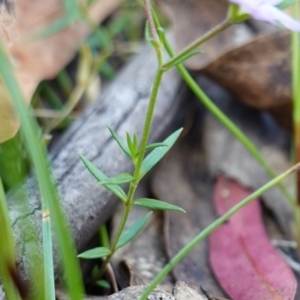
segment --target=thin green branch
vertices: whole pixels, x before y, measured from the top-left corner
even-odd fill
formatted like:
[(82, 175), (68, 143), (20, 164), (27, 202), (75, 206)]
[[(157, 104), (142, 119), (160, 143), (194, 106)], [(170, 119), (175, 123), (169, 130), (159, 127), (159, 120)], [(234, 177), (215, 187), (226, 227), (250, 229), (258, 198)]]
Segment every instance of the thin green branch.
[(1, 178), (0, 179), (0, 229), (0, 240), (6, 242), (2, 242), (0, 246), (0, 275), (5, 292), (6, 300), (19, 300), (20, 296), (17, 288), (15, 284), (14, 279), (12, 276), (12, 270), (17, 272), (17, 268), (15, 260), (15, 251), (13, 233), (11, 226), (11, 221), (9, 217), (9, 212), (6, 199), (4, 190)]
[(194, 50), (201, 45), (212, 38), (232, 25), (232, 23), (227, 19), (226, 19), (221, 23), (219, 24), (210, 31), (205, 34), (205, 35), (198, 39), (188, 46), (178, 54), (176, 55), (173, 53), (171, 60), (164, 64), (163, 69), (167, 70), (171, 67), (178, 61), (185, 57)]
[(117, 231), (110, 248), (111, 254), (107, 256), (97, 275), (94, 280), (99, 280), (105, 271), (108, 264), (115, 252), (117, 244), (122, 233), (124, 229), (130, 212), (131, 211), (133, 198), (139, 181), (141, 166), (144, 158), (149, 137), (150, 133), (151, 127), (157, 96), (162, 77), (164, 72), (159, 65), (156, 75), (151, 93), (148, 107), (145, 121), (142, 139), (137, 160), (136, 159), (135, 167), (134, 176), (136, 180), (130, 183), (129, 192), (128, 190), (127, 198), (122, 216), (121, 221), (117, 229)]
[[(294, 140), (294, 155), (296, 162), (300, 162), (300, 89), (299, 85), (300, 79), (300, 36), (299, 32), (293, 32), (292, 35), (291, 45), (292, 47), (292, 90), (293, 106), (293, 110)], [(296, 198), (293, 204), (293, 209), (296, 229), (295, 232), (297, 238), (298, 244), (300, 241), (300, 230), (299, 232), (300, 224), (300, 176), (299, 172), (295, 173), (296, 191)], [(293, 5), (293, 14), (295, 19), (299, 19), (299, 12), (300, 6), (298, 0)]]
[[(262, 166), (270, 178), (274, 178), (276, 175), (272, 168), (268, 164), (257, 148), (245, 134), (223, 113), (212, 101), (204, 92), (195, 81), (186, 69), (181, 63), (176, 66), (180, 74), (186, 83), (194, 93), (201, 102), (222, 124), (231, 132)], [(162, 31), (161, 35), (164, 46), (170, 57), (175, 57), (175, 54), (167, 39)], [(279, 187), (284, 195), (293, 206), (294, 199), (283, 184), (280, 184)], [(154, 19), (156, 23), (157, 30), (162, 30), (160, 26), (156, 17), (154, 15)]]
[(153, 18), (151, 11), (151, 5), (150, 0), (143, 0), (144, 2), (144, 6), (146, 15), (149, 25), (151, 35), (154, 40), (157, 40), (157, 35), (155, 26)]
[(255, 199), (259, 197), (268, 190), (276, 185), (285, 178), (292, 173), (298, 171), (300, 167), (300, 163), (299, 163), (280, 175), (275, 178), (266, 184), (244, 199), (232, 208), (222, 216), (216, 220), (208, 226), (202, 231), (191, 241), (174, 256), (170, 261), (154, 279), (149, 285), (141, 296), (140, 300), (146, 300), (147, 298), (154, 289), (165, 277), (195, 246), (206, 238), (211, 233), (219, 227), (233, 215), (245, 206)]

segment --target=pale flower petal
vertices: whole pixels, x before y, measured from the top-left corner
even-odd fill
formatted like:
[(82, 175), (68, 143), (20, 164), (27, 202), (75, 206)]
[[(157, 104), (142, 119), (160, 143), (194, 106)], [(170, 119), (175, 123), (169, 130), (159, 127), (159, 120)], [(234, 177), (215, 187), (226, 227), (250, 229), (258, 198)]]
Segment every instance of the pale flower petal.
[(295, 31), (300, 31), (300, 22), (294, 19), (275, 6), (279, 4), (284, 0), (228, 0), (231, 2), (238, 5), (246, 12), (256, 19), (274, 24), (279, 23), (288, 29)]
[(300, 31), (300, 22), (296, 20), (287, 14), (280, 10), (274, 7), (272, 7), (273, 12), (272, 13), (275, 19), (288, 29), (295, 31)]
[(281, 3), (282, 2), (284, 1), (282, 0), (269, 0), (265, 1), (262, 1), (262, 4), (267, 4), (268, 5), (275, 6)]

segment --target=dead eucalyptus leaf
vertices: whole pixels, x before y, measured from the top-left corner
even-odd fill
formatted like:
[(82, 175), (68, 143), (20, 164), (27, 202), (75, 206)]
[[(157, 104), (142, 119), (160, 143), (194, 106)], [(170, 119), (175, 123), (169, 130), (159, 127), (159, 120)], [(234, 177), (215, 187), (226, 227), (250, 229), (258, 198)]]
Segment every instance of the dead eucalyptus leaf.
[[(7, 46), (7, 50), (11, 57), (15, 71), (26, 100), (27, 105), (29, 103), (36, 88), (40, 81), (53, 78), (74, 56), (77, 48), (86, 38), (91, 30), (87, 26), (82, 23), (77, 23), (70, 27), (61, 31), (54, 35), (47, 38), (38, 39), (33, 39), (33, 35), (41, 31), (63, 15), (63, 9), (61, 1), (57, 0), (51, 0), (47, 1), (39, 0), (24, 0), (15, 2), (15, 21), (8, 26), (0, 26), (0, 38), (6, 42)], [(0, 136), (0, 143), (10, 138), (15, 135), (19, 127), (19, 122), (13, 115), (12, 107), (8, 97), (4, 96), (1, 100), (0, 105), (0, 119), (1, 123)], [(121, 0), (98, 0), (92, 6), (89, 13), (91, 20), (97, 23), (102, 20), (118, 6)], [(0, 95), (4, 94), (7, 95), (0, 86)]]
[(291, 125), (291, 77), (290, 54), (290, 33), (286, 31), (280, 31), (258, 38), (247, 44), (231, 51), (223, 55), (202, 70), (203, 73), (213, 79), (235, 96), (237, 100), (252, 107), (259, 109), (270, 110), (279, 121), (286, 126)]
[[(157, 3), (165, 13), (170, 20), (174, 31), (176, 49), (178, 52), (183, 49), (195, 40), (199, 38), (225, 19), (227, 14), (228, 2), (224, 0), (168, 0), (157, 1)], [(204, 52), (189, 59), (184, 63), (187, 67), (193, 70), (199, 70), (218, 57), (222, 54), (251, 40), (254, 35), (244, 24), (239, 24), (228, 28), (201, 46), (200, 49)]]
[(17, 133), (19, 127), (19, 123), (15, 115), (14, 109), (8, 93), (7, 90), (3, 84), (1, 80), (0, 82), (0, 124), (1, 122), (0, 131), (0, 143), (2, 143), (12, 137)]
[[(227, 89), (240, 101), (253, 107), (270, 111), (280, 124), (287, 128), (291, 128), (291, 86), (290, 53), (290, 34), (285, 31), (278, 31), (264, 23), (251, 20), (250, 28), (243, 24), (232, 26), (200, 47), (204, 52), (186, 61), (184, 65), (193, 70), (199, 70)], [(208, 1), (202, 0), (165, 0), (157, 2), (171, 21), (174, 31), (177, 51), (181, 50), (225, 19), (227, 10), (227, 1), (215, 0)], [(275, 32), (256, 39), (254, 32)]]
[[(254, 190), (259, 188), (270, 180), (270, 178), (263, 168), (241, 143), (217, 120), (210, 114), (206, 114), (202, 125), (204, 129), (203, 140), (207, 169), (210, 175), (214, 177), (221, 173), (225, 174), (229, 177), (234, 179), (243, 185)], [(218, 105), (221, 109), (242, 131), (256, 146), (268, 164), (269, 164), (276, 174), (280, 174), (289, 168), (290, 164), (287, 153), (287, 147), (289, 139), (287, 132), (281, 129), (261, 111), (253, 110), (223, 95), (222, 101), (219, 101)], [(264, 203), (273, 213), (280, 228), (285, 235), (285, 238), (291, 238), (292, 210), (290, 205), (278, 187), (274, 187), (263, 194), (262, 197)], [(291, 194), (293, 190), (293, 177), (288, 177), (283, 182)], [(213, 93), (216, 93), (217, 87), (211, 86)], [(207, 93), (214, 99), (214, 94)], [(202, 85), (207, 84), (205, 81), (201, 81)]]

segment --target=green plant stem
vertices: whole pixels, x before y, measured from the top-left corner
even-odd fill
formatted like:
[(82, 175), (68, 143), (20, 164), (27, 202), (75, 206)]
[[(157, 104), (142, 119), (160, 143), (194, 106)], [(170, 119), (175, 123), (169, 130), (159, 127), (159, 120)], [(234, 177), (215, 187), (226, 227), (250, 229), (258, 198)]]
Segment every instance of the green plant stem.
[(151, 11), (151, 7), (150, 0), (142, 0), (144, 1), (144, 5), (147, 18), (149, 25), (151, 35), (154, 40), (157, 40), (157, 35), (153, 18)]
[[(149, 137), (150, 133), (152, 120), (159, 88), (164, 73), (167, 69), (166, 66), (168, 65), (163, 66), (161, 48), (155, 48), (157, 53), (158, 63), (159, 65), (156, 74), (150, 98), (145, 121), (143, 133), (138, 156), (135, 165), (134, 178), (135, 176), (136, 180), (130, 184), (130, 185), (126, 202), (121, 221), (118, 228), (114, 239), (112, 243), (111, 249), (111, 253), (105, 260), (98, 274), (97, 279), (103, 274), (111, 258), (116, 250), (116, 246), (121, 235), (125, 227), (132, 206), (132, 202), (136, 188), (139, 182), (140, 178), (140, 171), (142, 163), (144, 158)], [(192, 50), (200, 44), (202, 43), (230, 25), (228, 22), (224, 22), (224, 24), (222, 24), (201, 39), (192, 44), (191, 48)], [(150, 11), (150, 4), (149, 0), (144, 0), (145, 4), (147, 15), (149, 22), (151, 31), (151, 25), (154, 25), (151, 12)], [(152, 27), (151, 35), (155, 40), (156, 34)], [(179, 55), (185, 55), (187, 50)], [(188, 48), (188, 52), (191, 51), (189, 46)], [(171, 59), (170, 63), (173, 61)]]
[(97, 275), (94, 280), (95, 281), (101, 278), (106, 269), (107, 265), (114, 254), (116, 250), (116, 246), (123, 231), (125, 227), (130, 212), (132, 207), (132, 203), (135, 192), (140, 179), (140, 171), (142, 163), (144, 158), (149, 137), (150, 133), (151, 127), (157, 96), (159, 88), (162, 78), (164, 72), (159, 64), (158, 70), (157, 70), (153, 86), (151, 93), (144, 126), (143, 134), (140, 146), (138, 157), (136, 161), (135, 166), (134, 176), (136, 180), (130, 183), (129, 189), (120, 224), (119, 225), (117, 231), (110, 248), (111, 254), (107, 256)]
[(199, 243), (204, 240), (207, 236), (215, 230), (237, 212), (252, 201), (260, 196), (265, 192), (276, 185), (282, 180), (292, 173), (298, 171), (300, 167), (300, 162), (298, 164), (289, 169), (269, 182), (241, 201), (222, 216), (216, 220), (208, 226), (202, 231), (191, 241), (174, 256), (170, 261), (154, 279), (149, 285), (141, 296), (140, 300), (146, 300), (152, 291), (179, 262)]
[[(300, 162), (300, 90), (299, 86), (300, 78), (300, 36), (299, 32), (293, 32), (292, 35), (292, 81), (293, 103), (293, 108), (294, 142), (294, 155), (296, 162)], [(293, 210), (295, 217), (295, 222), (296, 228), (295, 232), (298, 243), (299, 246), (300, 242), (300, 230), (299, 232), (300, 224), (300, 176), (299, 172), (295, 172), (296, 192), (296, 199), (293, 204)], [(299, 12), (300, 6), (297, 0), (293, 5), (293, 15), (295, 19), (299, 19)]]
[(140, 146), (139, 153), (136, 164), (135, 172), (134, 173), (134, 177), (137, 178), (139, 177), (140, 173), (141, 166), (143, 161), (150, 133), (151, 126), (154, 110), (156, 103), (157, 96), (159, 88), (162, 78), (164, 72), (161, 68), (161, 66), (159, 66), (159, 68), (156, 74), (155, 79), (153, 86), (152, 91), (150, 98), (148, 109), (144, 126), (144, 129), (142, 138)]
[(228, 20), (230, 19), (226, 19), (221, 23), (219, 24), (200, 38), (191, 44), (183, 50), (183, 51), (176, 55), (173, 54), (171, 60), (164, 64), (163, 69), (167, 70), (171, 67), (178, 61), (186, 56), (190, 53), (195, 49), (213, 37), (232, 25), (232, 23)]
[[(212, 101), (204, 92), (195, 81), (186, 69), (182, 64), (179, 64), (176, 66), (180, 74), (186, 83), (190, 88), (205, 107), (226, 127), (245, 147), (261, 165), (265, 170), (268, 175), (273, 179), (276, 175), (272, 169), (267, 163), (257, 148), (243, 132), (222, 112)], [(163, 41), (164, 46), (168, 53), (170, 57), (174, 57), (175, 53), (167, 40), (164, 34), (161, 34)], [(292, 197), (283, 184), (280, 184), (279, 186), (283, 194), (288, 200), (292, 206), (294, 201)], [(157, 27), (160, 28), (157, 18), (154, 18)]]
[(44, 274), (45, 296), (45, 300), (55, 300), (55, 282), (54, 273), (53, 256), (53, 252), (51, 228), (51, 223), (50, 212), (48, 207), (49, 206), (44, 204), (42, 208), (42, 221), (43, 219), (42, 227), (43, 235), (42, 233), (43, 239), (43, 243), (44, 265), (45, 263), (44, 270)]

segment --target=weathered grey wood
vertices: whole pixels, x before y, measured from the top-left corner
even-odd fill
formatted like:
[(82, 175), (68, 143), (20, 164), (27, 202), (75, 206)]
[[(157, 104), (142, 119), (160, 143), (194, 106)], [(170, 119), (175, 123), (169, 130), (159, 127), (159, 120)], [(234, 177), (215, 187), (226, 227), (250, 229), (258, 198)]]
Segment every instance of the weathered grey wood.
[[(103, 96), (79, 118), (55, 146), (50, 150), (53, 170), (64, 209), (69, 221), (77, 249), (81, 249), (96, 232), (100, 224), (106, 221), (114, 210), (117, 203), (117, 199), (100, 186), (85, 168), (79, 159), (77, 153), (83, 154), (100, 168), (108, 176), (114, 175), (121, 171), (128, 171), (132, 168), (129, 160), (123, 153), (112, 138), (106, 126), (112, 127), (120, 136), (125, 137), (125, 131), (132, 133), (136, 131), (140, 134), (143, 127), (147, 105), (157, 65), (155, 56), (152, 50), (146, 48), (127, 65)], [(179, 106), (180, 92), (183, 86), (175, 70), (167, 73), (164, 77), (159, 93), (153, 123), (153, 128), (150, 139), (152, 142), (160, 139), (171, 122)], [(17, 205), (14, 196), (10, 197), (9, 204), (21, 265), (25, 264), (27, 255), (30, 250), (29, 243), (23, 243), (20, 228), (24, 223), (24, 219), (39, 220), (38, 232), (40, 237), (40, 222), (41, 218), (40, 199), (34, 179), (30, 177), (27, 182), (30, 205), (29, 211), (24, 212), (23, 208)], [(0, 291), (0, 300), (5, 299), (3, 291)], [(55, 266), (58, 267), (58, 259), (55, 257)], [(42, 247), (39, 239), (37, 247)]]
[[(191, 287), (182, 281), (178, 281), (175, 286), (172, 292), (159, 288), (154, 290), (148, 297), (149, 300), (205, 300), (209, 300), (207, 296), (202, 292), (198, 290), (198, 288)], [(122, 290), (117, 293), (111, 295), (106, 297), (88, 297), (84, 300), (137, 300), (140, 298), (146, 287), (142, 285), (135, 285)], [(57, 294), (58, 300), (70, 300), (62, 291), (58, 291)], [(215, 299), (214, 297), (210, 299)]]

